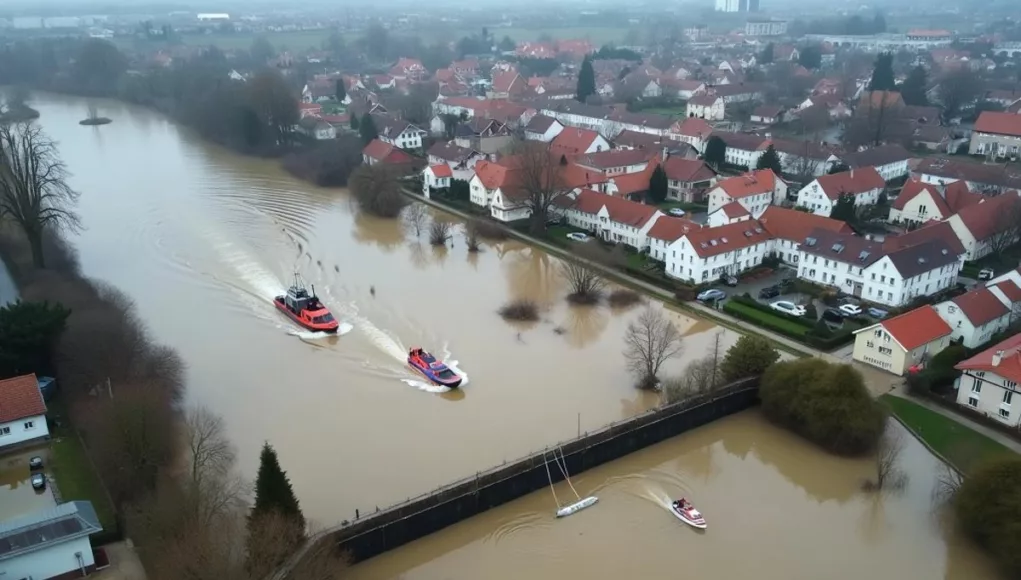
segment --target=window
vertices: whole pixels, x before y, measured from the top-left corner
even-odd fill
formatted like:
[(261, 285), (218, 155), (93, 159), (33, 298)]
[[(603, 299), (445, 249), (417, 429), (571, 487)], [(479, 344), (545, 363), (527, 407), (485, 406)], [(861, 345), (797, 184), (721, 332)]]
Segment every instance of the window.
[(877, 350), (882, 354), (887, 355), (891, 355), (893, 350), (887, 347), (881, 347)]
[(1005, 391), (1002, 400), (1002, 404), (1005, 405), (1009, 406), (1011, 404), (1013, 391)]
[(33, 429), (34, 427), (34, 422), (32, 421), (28, 421), (24, 423), (24, 429), (26, 430)]
[(968, 405), (972, 407), (976, 407), (977, 408), (979, 400), (977, 398), (973, 397), (969, 397), (968, 401)]
[(982, 383), (980, 379), (974, 377), (971, 389), (971, 393), (980, 394), (981, 390)]
[(1009, 389), (1016, 389), (1018, 384), (1014, 381), (1005, 380), (1004, 382), (1004, 386)]
[(999, 411), (999, 416), (1004, 419), (1008, 419), (1009, 417), (1010, 412), (1008, 409), (1000, 408)]
[(10, 428), (5, 426), (5, 427), (0, 428), (0, 436), (4, 435), (8, 435), (10, 432)]
[(867, 341), (866, 344), (867, 348), (874, 348), (874, 346), (875, 346), (873, 341)]

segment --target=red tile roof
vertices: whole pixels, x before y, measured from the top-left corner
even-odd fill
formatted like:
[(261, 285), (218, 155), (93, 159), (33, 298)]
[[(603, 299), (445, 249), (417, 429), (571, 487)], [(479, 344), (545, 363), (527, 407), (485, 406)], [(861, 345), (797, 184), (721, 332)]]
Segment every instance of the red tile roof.
[(645, 168), (640, 172), (617, 175), (610, 178), (613, 182), (616, 188), (616, 196), (627, 196), (635, 193), (647, 191), (649, 187), (652, 175), (659, 163), (659, 157), (653, 157)]
[(671, 156), (663, 164), (664, 170), (669, 180), (689, 183), (710, 180), (718, 174), (713, 170), (701, 160), (687, 159), (679, 157)]
[(556, 153), (570, 156), (585, 153), (595, 140), (600, 137), (599, 133), (590, 130), (573, 127), (565, 127), (553, 140), (550, 145), (550, 150)]
[(945, 241), (950, 249), (958, 256), (966, 253), (964, 245), (949, 223), (944, 221), (930, 221), (915, 230), (898, 235), (887, 237), (883, 244), (884, 251), (891, 252), (927, 242), (934, 239), (939, 239)]
[(716, 185), (721, 188), (732, 198), (736, 200), (745, 197), (767, 193), (771, 193), (775, 190), (777, 176), (769, 169), (763, 169), (750, 172), (740, 176), (732, 177), (721, 181)]
[(963, 313), (974, 326), (980, 326), (992, 321), (1009, 313), (1007, 308), (987, 287), (981, 286), (954, 298), (951, 301), (960, 308)]
[(514, 172), (509, 166), (504, 163), (500, 163), (484, 160), (479, 160), (474, 167), (475, 173), (485, 188), (491, 190), (503, 187), (508, 182), (508, 174), (513, 174)]
[(608, 169), (627, 166), (644, 164), (652, 157), (656, 156), (656, 153), (640, 149), (613, 149), (584, 155), (576, 159), (576, 163), (588, 167), (599, 169)]
[[(919, 308), (886, 320), (880, 323), (906, 351), (910, 351), (952, 333), (952, 329), (939, 315), (931, 305), (926, 305)], [(862, 332), (868, 329), (863, 329), (856, 332)]]
[(1012, 304), (1021, 302), (1021, 288), (1012, 280), (1007, 279), (993, 285), (990, 287), (999, 289)]
[(708, 137), (712, 133), (713, 129), (709, 123), (703, 119), (692, 117), (687, 117), (681, 124), (678, 133), (688, 137), (695, 137), (700, 139)]
[(434, 175), (438, 178), (452, 177), (452, 171), (449, 165), (445, 164), (440, 164), (431, 166), (430, 169)]
[(816, 229), (821, 229), (839, 233), (852, 233), (852, 229), (845, 222), (822, 216), (773, 205), (770, 205), (762, 214), (758, 220), (767, 231), (776, 238), (795, 241), (799, 244)]
[(363, 148), (363, 154), (379, 162), (390, 163), (404, 163), (411, 162), (413, 159), (409, 154), (393, 146), (378, 139), (375, 139)]
[(0, 423), (5, 423), (33, 416), (43, 415), (48, 411), (43, 400), (35, 374), (29, 374), (0, 381)]
[(717, 227), (699, 229), (686, 234), (687, 239), (697, 254), (703, 258), (725, 253), (755, 245), (771, 239), (770, 235), (756, 220), (746, 220)]
[(578, 194), (574, 208), (585, 213), (596, 214), (605, 206), (611, 221), (639, 228), (644, 227), (648, 221), (654, 217), (658, 211), (656, 207), (614, 196), (607, 195), (587, 189)]
[(983, 111), (979, 116), (975, 124), (974, 131), (978, 132), (1017, 137), (1021, 137), (1021, 116), (1013, 113), (1007, 112)]
[(831, 200), (836, 201), (844, 194), (858, 195), (876, 189), (883, 189), (886, 184), (881, 175), (872, 167), (867, 167), (858, 169), (826, 175), (817, 178), (817, 182), (822, 190)]
[(1008, 193), (994, 197), (983, 197), (980, 202), (966, 207), (956, 214), (964, 225), (976, 240), (980, 241), (988, 239), (999, 231), (1004, 231), (999, 227), (1005, 225), (1004, 220), (1014, 219), (1018, 214), (1017, 205), (1021, 203), (1017, 195)]
[(750, 216), (749, 211), (737, 201), (733, 201), (721, 207), (718, 211), (723, 211), (728, 218), (733, 218), (745, 216)]
[(703, 226), (686, 218), (678, 218), (667, 216), (661, 216), (655, 223), (648, 233), (650, 237), (667, 241), (672, 242), (678, 239), (685, 234), (691, 231), (702, 229)]
[[(1021, 384), (1021, 334), (1017, 334), (957, 364), (955, 368), (963, 371), (968, 370), (992, 372), (1008, 380)], [(1000, 359), (996, 365), (994, 358), (999, 351)]]

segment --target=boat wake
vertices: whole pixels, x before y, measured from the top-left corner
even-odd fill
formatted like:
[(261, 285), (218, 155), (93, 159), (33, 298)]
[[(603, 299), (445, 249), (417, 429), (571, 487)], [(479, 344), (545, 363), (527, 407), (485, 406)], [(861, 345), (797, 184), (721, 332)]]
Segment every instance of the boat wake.
[(549, 528), (551, 520), (536, 512), (525, 512), (516, 515), (508, 520), (503, 522), (493, 531), (483, 538), (483, 542), (490, 542), (497, 544), (512, 537), (517, 534), (523, 532), (533, 532), (541, 528)]
[(271, 300), (279, 294), (284, 285), (280, 280), (260, 264), (248, 253), (244, 251), (232, 242), (213, 232), (208, 233), (214, 239), (214, 247), (221, 257), (251, 289), (256, 295), (267, 300)]
[(318, 341), (347, 334), (353, 330), (354, 326), (349, 323), (341, 322), (336, 333), (330, 333), (314, 331), (304, 331), (291, 328), (287, 333), (298, 338), (303, 341), (310, 342)]

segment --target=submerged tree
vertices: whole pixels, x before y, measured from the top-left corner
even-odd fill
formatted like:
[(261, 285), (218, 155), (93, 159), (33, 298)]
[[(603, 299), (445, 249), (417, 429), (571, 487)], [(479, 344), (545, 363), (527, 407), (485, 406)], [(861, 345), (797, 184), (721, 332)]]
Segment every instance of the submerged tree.
[(670, 320), (659, 310), (649, 306), (637, 319), (629, 324), (624, 337), (625, 345), (624, 354), (628, 368), (637, 376), (639, 388), (654, 389), (658, 382), (657, 375), (663, 363), (680, 353), (683, 347), (680, 333)]
[(66, 167), (59, 158), (55, 143), (47, 137), (37, 125), (13, 123), (0, 125), (0, 218), (8, 218), (19, 227), (26, 237), (30, 247), (34, 265), (39, 268), (45, 267), (42, 242), (45, 232), (63, 230), (77, 231), (81, 228), (79, 219), (73, 208), (80, 194), (68, 185)]

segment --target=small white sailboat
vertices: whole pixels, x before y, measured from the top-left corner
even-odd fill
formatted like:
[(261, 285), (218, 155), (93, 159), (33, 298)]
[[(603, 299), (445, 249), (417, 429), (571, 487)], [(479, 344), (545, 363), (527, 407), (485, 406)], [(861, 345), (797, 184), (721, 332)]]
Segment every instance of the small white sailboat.
[(679, 519), (685, 523), (695, 528), (703, 530), (707, 528), (707, 523), (702, 514), (689, 502), (684, 498), (682, 498), (671, 503), (671, 512)]
[(575, 494), (578, 501), (568, 505), (561, 506), (555, 492), (550, 471), (548, 465), (549, 461), (544, 454), (545, 465), (553, 496), (558, 508), (556, 514), (556, 518), (566, 517), (593, 505), (598, 502), (598, 497), (592, 496), (582, 498), (571, 482), (566, 469), (566, 460), (563, 456), (562, 450), (560, 451), (561, 457), (557, 457), (556, 450), (554, 450), (553, 457), (569, 486)]

